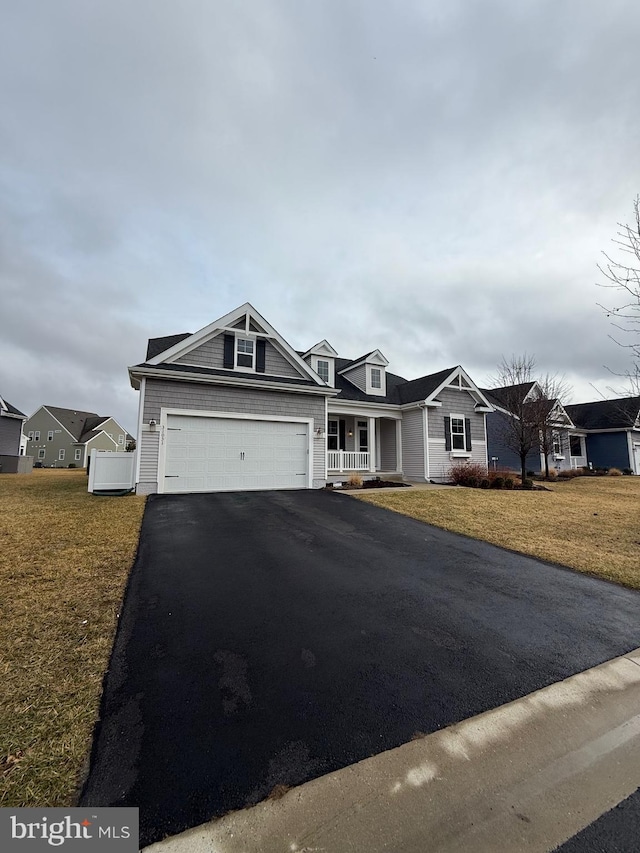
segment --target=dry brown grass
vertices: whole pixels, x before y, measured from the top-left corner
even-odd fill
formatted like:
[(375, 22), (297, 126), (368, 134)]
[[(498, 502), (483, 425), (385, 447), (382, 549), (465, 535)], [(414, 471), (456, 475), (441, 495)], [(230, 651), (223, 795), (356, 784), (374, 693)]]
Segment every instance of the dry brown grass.
[(548, 485), (549, 491), (516, 491), (510, 492), (455, 488), (436, 490), (391, 489), (388, 493), (358, 494), (357, 498), (443, 528), (577, 569), (640, 590), (640, 477), (626, 476), (614, 478), (580, 478)]
[(135, 553), (145, 498), (133, 496), (114, 498), (95, 497), (87, 493), (87, 478), (82, 470), (42, 469), (27, 475), (0, 475), (0, 575), (4, 613), (0, 626), (1, 669), (0, 716), (0, 806), (70, 806), (85, 759), (98, 709), (103, 674), (108, 660), (125, 583)]

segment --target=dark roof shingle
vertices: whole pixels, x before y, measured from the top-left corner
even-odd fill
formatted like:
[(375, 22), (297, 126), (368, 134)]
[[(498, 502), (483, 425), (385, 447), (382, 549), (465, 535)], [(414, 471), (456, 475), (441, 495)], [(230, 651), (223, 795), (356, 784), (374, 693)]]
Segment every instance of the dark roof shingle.
[(630, 429), (637, 420), (640, 410), (640, 396), (629, 397), (610, 400), (603, 400), (579, 404), (575, 404), (564, 406), (575, 426), (586, 429)]

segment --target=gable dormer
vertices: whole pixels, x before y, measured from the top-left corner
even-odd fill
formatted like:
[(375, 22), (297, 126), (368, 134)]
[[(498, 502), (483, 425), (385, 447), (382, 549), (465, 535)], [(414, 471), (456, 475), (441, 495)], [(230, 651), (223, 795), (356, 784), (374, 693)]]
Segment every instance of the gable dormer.
[(158, 340), (158, 349), (154, 338), (150, 343), (147, 360), (147, 364), (152, 366), (173, 365), (187, 371), (190, 367), (247, 376), (263, 374), (280, 379), (306, 379), (318, 384), (322, 384), (311, 368), (262, 316), (248, 302), (194, 334), (173, 336)]
[(386, 397), (386, 376), (385, 369), (389, 362), (379, 350), (375, 350), (351, 362), (338, 372), (367, 395)]
[(302, 357), (319, 376), (324, 381), (331, 387), (335, 387), (335, 360), (338, 354), (332, 346), (326, 340), (322, 340), (304, 353)]

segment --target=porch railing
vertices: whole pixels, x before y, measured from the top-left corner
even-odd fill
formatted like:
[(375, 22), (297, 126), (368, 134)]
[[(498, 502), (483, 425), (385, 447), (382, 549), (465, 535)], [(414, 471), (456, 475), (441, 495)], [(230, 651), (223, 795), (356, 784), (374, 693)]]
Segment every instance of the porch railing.
[(339, 450), (337, 451), (327, 451), (327, 465), (329, 470), (338, 471), (369, 470), (369, 452), (353, 451), (345, 451)]

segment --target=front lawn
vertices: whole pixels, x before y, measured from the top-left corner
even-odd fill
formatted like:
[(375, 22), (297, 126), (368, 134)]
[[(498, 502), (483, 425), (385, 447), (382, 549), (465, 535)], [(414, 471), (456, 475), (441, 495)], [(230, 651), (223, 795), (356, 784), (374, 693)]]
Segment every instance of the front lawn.
[(88, 495), (86, 474), (81, 470), (40, 469), (29, 475), (0, 475), (0, 578), (4, 612), (0, 627), (1, 668), (0, 715), (0, 807), (72, 805), (79, 773), (86, 759), (125, 582), (135, 554), (144, 504), (144, 497), (105, 498)]
[(563, 565), (640, 590), (640, 477), (586, 477), (550, 484), (549, 491), (500, 491), (460, 488), (433, 490), (401, 489), (375, 494), (353, 493), (357, 498), (443, 528)]

